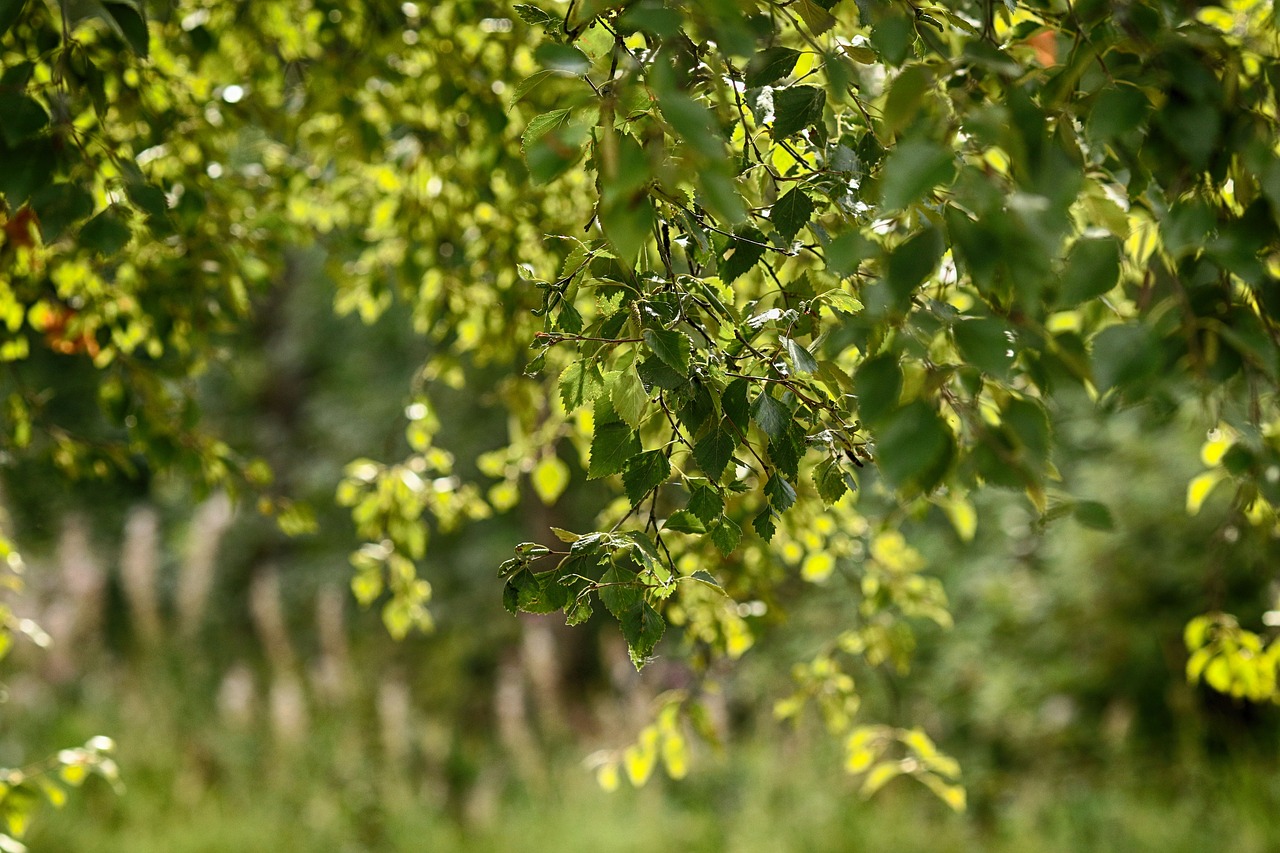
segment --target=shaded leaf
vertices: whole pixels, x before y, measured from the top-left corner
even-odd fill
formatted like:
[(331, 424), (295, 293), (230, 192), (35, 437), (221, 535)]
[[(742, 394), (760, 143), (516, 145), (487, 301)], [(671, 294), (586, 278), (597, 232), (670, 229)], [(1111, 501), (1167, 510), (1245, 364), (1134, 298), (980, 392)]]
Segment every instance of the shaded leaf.
[(790, 242), (804, 225), (808, 223), (814, 211), (814, 205), (810, 198), (797, 187), (780, 198), (772, 207), (770, 217), (772, 223), (784, 240)]
[(810, 86), (792, 86), (774, 92), (775, 119), (772, 127), (774, 139), (780, 139), (795, 134), (821, 120), (826, 101), (826, 92), (822, 89)]
[(699, 466), (712, 481), (718, 481), (732, 456), (738, 442), (731, 425), (726, 419), (709, 431), (694, 446), (694, 457)]
[(667, 481), (671, 472), (670, 464), (665, 454), (659, 450), (645, 451), (627, 462), (623, 476), (626, 493), (632, 504), (637, 504), (651, 491)]
[(646, 343), (659, 359), (682, 376), (688, 376), (690, 364), (691, 343), (687, 335), (677, 330), (655, 329), (645, 329), (642, 335)]
[(800, 51), (782, 46), (775, 46), (758, 53), (747, 66), (745, 84), (747, 88), (756, 88), (770, 85), (787, 76), (792, 72), (800, 55)]

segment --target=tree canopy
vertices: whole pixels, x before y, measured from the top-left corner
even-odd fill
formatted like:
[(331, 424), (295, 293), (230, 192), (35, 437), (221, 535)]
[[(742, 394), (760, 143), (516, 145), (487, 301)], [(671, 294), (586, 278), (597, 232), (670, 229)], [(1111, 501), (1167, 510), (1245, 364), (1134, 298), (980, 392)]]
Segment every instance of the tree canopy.
[[(855, 596), (849, 618), (819, 655), (800, 666), (783, 717), (817, 704), (871, 792), (904, 771), (961, 807), (956, 767), (921, 730), (857, 725), (852, 665), (906, 666), (915, 619), (949, 623), (945, 594), (910, 543), (912, 520), (941, 512), (964, 540), (981, 524), (969, 495), (983, 487), (1020, 491), (1041, 518), (1109, 528), (1107, 494), (1079, 494), (1054, 463), (1057, 425), (1085, 410), (1196, 408), (1211, 440), (1185, 500), (1196, 513), (1212, 488), (1235, 490), (1224, 523), (1273, 535), (1280, 498), (1280, 227), (1279, 31), (1274, 5), (1255, 0), (1026, 0), (787, 0), (382, 4), (321, 0), (264, 3), (0, 0), (0, 297), (6, 389), (0, 438), (7, 459), (46, 457), (68, 477), (151, 476), (175, 469), (207, 485), (250, 495), (296, 534), (314, 526), (309, 508), (198, 410), (195, 389), (254, 328), (255, 310), (300, 247), (323, 253), (337, 311), (372, 320), (401, 300), (430, 349), (407, 396), (404, 459), (353, 459), (337, 492), (365, 543), (353, 548), (353, 591), (398, 635), (430, 625), (431, 535), (528, 502), (551, 506), (569, 489), (600, 499), (595, 525), (518, 544), (493, 587), (512, 612), (561, 612), (572, 626), (600, 611), (616, 621), (638, 668), (664, 643), (700, 672), (744, 654), (798, 583)], [(1235, 696), (1274, 699), (1280, 645), (1213, 612), (1188, 625), (1189, 675)], [(508, 440), (471, 461), (450, 454), (440, 388), (473, 389), (507, 412)], [(698, 702), (682, 695), (603, 774), (683, 773), (679, 717), (701, 729)]]

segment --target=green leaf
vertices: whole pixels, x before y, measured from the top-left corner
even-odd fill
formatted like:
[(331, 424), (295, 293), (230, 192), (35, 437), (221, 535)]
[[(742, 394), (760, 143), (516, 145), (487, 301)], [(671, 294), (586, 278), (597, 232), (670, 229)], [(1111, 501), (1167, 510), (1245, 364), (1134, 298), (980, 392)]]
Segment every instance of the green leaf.
[(796, 500), (796, 492), (794, 487), (784, 478), (775, 473), (769, 477), (764, 487), (764, 492), (772, 506), (781, 513), (793, 506)]
[(642, 447), (637, 432), (623, 421), (617, 420), (602, 423), (598, 421), (594, 424), (588, 468), (588, 479), (596, 479), (621, 472), (629, 459), (641, 453)]
[(826, 92), (822, 89), (810, 86), (792, 86), (773, 92), (775, 119), (772, 130), (775, 139), (781, 139), (794, 134), (821, 121), (826, 101)]
[(556, 72), (551, 70), (545, 69), (533, 74), (527, 77), (517, 85), (508, 104), (513, 106), (521, 101), (532, 91), (548, 79), (556, 76)]
[(623, 421), (635, 429), (639, 429), (648, 406), (648, 396), (638, 373), (632, 364), (627, 364), (612, 381), (609, 396), (615, 411)]
[(915, 289), (935, 272), (946, 248), (942, 234), (937, 228), (927, 227), (912, 236), (893, 250), (888, 261), (885, 282), (894, 298), (894, 305), (897, 310), (905, 314), (910, 308)]
[(744, 435), (749, 427), (749, 405), (747, 400), (748, 384), (746, 380), (740, 377), (732, 380), (723, 392), (720, 402), (721, 408), (724, 414), (738, 429)]
[(627, 197), (616, 197), (611, 193), (606, 195), (599, 208), (600, 226), (619, 259), (630, 265), (634, 263), (639, 253), (650, 237), (654, 222), (654, 208), (647, 192), (639, 191)]
[(775, 510), (770, 506), (768, 506), (754, 518), (752, 522), (752, 526), (760, 537), (767, 542), (771, 541), (776, 531), (776, 521), (777, 515)]
[(1162, 360), (1159, 344), (1145, 326), (1122, 324), (1107, 327), (1092, 340), (1092, 356), (1094, 380), (1099, 393), (1121, 386), (1137, 386), (1152, 378), (1159, 372)]
[(779, 437), (770, 441), (768, 447), (768, 452), (771, 459), (781, 471), (793, 478), (797, 476), (799, 463), (804, 451), (804, 433), (797, 422), (789, 421)]
[(590, 617), (593, 611), (588, 597), (584, 595), (576, 599), (565, 608), (566, 618), (566, 625), (572, 627), (585, 623)]
[(876, 428), (876, 461), (887, 482), (896, 490), (927, 492), (937, 485), (945, 474), (954, 453), (954, 441), (951, 431), (932, 406), (920, 399), (907, 405), (887, 418), (881, 427)]
[(1109, 508), (1100, 502), (1092, 501), (1078, 501), (1072, 508), (1072, 517), (1083, 526), (1092, 529), (1103, 531), (1112, 531), (1115, 526), (1113, 518)]
[(106, 256), (112, 255), (126, 246), (133, 235), (127, 224), (120, 220), (115, 207), (111, 207), (99, 213), (81, 227), (78, 240), (82, 246)]
[(537, 48), (535, 52), (535, 59), (546, 69), (574, 76), (584, 76), (590, 68), (590, 61), (586, 55), (576, 48), (569, 45), (543, 41)]
[(826, 264), (829, 271), (842, 278), (853, 275), (857, 272), (862, 261), (871, 255), (875, 250), (875, 245), (856, 231), (848, 231), (836, 237), (826, 248)]
[(776, 46), (767, 49), (756, 55), (747, 66), (745, 84), (747, 88), (751, 89), (770, 85), (787, 76), (793, 71), (800, 55), (800, 51), (782, 46)]
[(782, 197), (773, 205), (770, 216), (771, 221), (781, 237), (788, 242), (792, 241), (801, 228), (808, 223), (815, 209), (813, 203), (806, 194), (796, 187)]
[(713, 115), (705, 106), (680, 92), (671, 92), (660, 95), (659, 104), (662, 114), (678, 136), (694, 150), (713, 161), (723, 156), (723, 139), (718, 129)]
[(565, 410), (570, 413), (582, 405), (596, 400), (604, 391), (604, 386), (597, 362), (593, 359), (581, 359), (565, 369), (559, 379), (559, 390)]
[(1069, 252), (1062, 272), (1059, 302), (1063, 307), (1071, 307), (1105, 294), (1117, 284), (1120, 272), (1120, 242), (1112, 237), (1086, 238), (1078, 240)]
[(2, 36), (12, 27), (21, 16), (27, 0), (0, 0), (0, 36)]
[(643, 339), (658, 358), (682, 376), (687, 376), (689, 372), (691, 351), (691, 342), (687, 335), (677, 330), (655, 329), (645, 329), (642, 334)]
[(623, 479), (626, 493), (633, 506), (639, 503), (651, 491), (667, 481), (671, 472), (670, 463), (663, 451), (654, 450), (644, 452), (630, 459), (626, 464)]
[(837, 20), (827, 9), (812, 0), (797, 0), (794, 7), (813, 35), (821, 35), (835, 26)]
[(631, 661), (639, 671), (649, 660), (655, 647), (665, 632), (665, 623), (659, 613), (647, 602), (642, 602), (628, 610), (620, 619), (623, 635), (627, 642)]
[(143, 8), (134, 0), (106, 0), (104, 7), (106, 11), (114, 21), (125, 41), (138, 56), (145, 58), (149, 56), (149, 34)]
[(567, 108), (552, 110), (534, 117), (526, 128), (521, 137), (521, 144), (522, 150), (527, 150), (531, 144), (551, 131), (568, 123), (572, 111)]
[(935, 187), (949, 182), (955, 174), (954, 155), (949, 149), (932, 141), (923, 139), (911, 139), (903, 142), (890, 152), (882, 167), (881, 186), (881, 200), (886, 213), (901, 209), (917, 201)]
[(663, 525), (663, 529), (669, 531), (692, 534), (703, 534), (707, 532), (705, 524), (698, 516), (687, 510), (677, 510), (668, 517)]
[(636, 573), (612, 563), (600, 578), (598, 592), (599, 598), (609, 612), (619, 619), (642, 601), (642, 590), (639, 585)]
[(697, 463), (713, 482), (718, 482), (737, 445), (737, 439), (732, 424), (724, 418), (717, 426), (709, 431), (695, 444), (693, 454)]
[(896, 353), (888, 352), (861, 363), (854, 376), (854, 387), (858, 402), (858, 414), (863, 423), (873, 426), (883, 421), (897, 408), (903, 385), (903, 375)]
[(723, 498), (714, 488), (699, 483), (691, 488), (690, 498), (686, 509), (695, 515), (705, 524), (710, 524), (723, 512), (724, 506)]
[(845, 291), (837, 288), (822, 293), (817, 298), (824, 301), (834, 309), (849, 314), (855, 314), (863, 310), (864, 306), (862, 302)]
[(796, 374), (810, 374), (817, 370), (818, 366), (817, 362), (809, 351), (793, 339), (788, 337), (782, 336), (780, 340), (791, 364)]
[(583, 123), (548, 127), (523, 146), (523, 151), (530, 175), (536, 185), (548, 183), (565, 172), (581, 159), (584, 144), (590, 131)]
[(815, 467), (812, 477), (820, 498), (826, 505), (837, 503), (848, 489), (845, 472), (837, 459), (831, 458)]
[(725, 516), (721, 516), (709, 529), (708, 534), (712, 542), (722, 555), (727, 557), (737, 548), (742, 536), (741, 528), (737, 523)]
[(49, 185), (35, 192), (30, 201), (32, 207), (38, 216), (43, 237), (46, 243), (52, 242), (60, 236), (68, 227), (92, 214), (94, 203), (92, 195), (78, 183), (58, 182)]
[(533, 26), (539, 26), (557, 31), (561, 28), (563, 21), (561, 16), (547, 12), (535, 5), (529, 4), (514, 5), (514, 11), (524, 22)]
[(36, 135), (49, 124), (49, 115), (41, 104), (26, 95), (10, 92), (0, 91), (0, 116), (4, 116), (0, 123), (0, 138), (10, 147), (18, 146), (23, 140)]
[(767, 390), (762, 390), (754, 402), (751, 411), (752, 417), (770, 440), (776, 440), (783, 436), (791, 417), (789, 410), (779, 401), (771, 396)]
[(726, 284), (730, 284), (755, 266), (763, 256), (766, 249), (764, 235), (755, 228), (748, 227), (732, 238), (729, 244), (733, 253), (719, 263), (718, 277)]
[(1004, 322), (995, 318), (974, 318), (962, 320), (954, 325), (953, 332), (957, 346), (966, 360), (983, 371), (999, 378), (1007, 378), (1016, 356), (1015, 344), (1017, 339), (1014, 331)]

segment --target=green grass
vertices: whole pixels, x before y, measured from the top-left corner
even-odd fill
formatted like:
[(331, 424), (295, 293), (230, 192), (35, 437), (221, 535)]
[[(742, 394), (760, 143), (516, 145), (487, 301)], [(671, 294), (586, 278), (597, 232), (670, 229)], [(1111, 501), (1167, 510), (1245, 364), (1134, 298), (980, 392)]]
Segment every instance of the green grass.
[(1235, 853), (1265, 853), (1280, 849), (1280, 773), (1260, 762), (1218, 766), (1141, 768), (1122, 761), (1086, 772), (1045, 768), (1008, 777), (968, 813), (957, 816), (908, 779), (895, 783), (871, 802), (862, 801), (828, 749), (786, 738), (740, 744), (724, 760), (704, 755), (687, 780), (656, 779), (643, 789), (603, 793), (573, 754), (551, 761), (537, 780), (518, 780), (495, 749), (450, 758), (448, 765), (398, 775), (383, 768), (369, 738), (316, 738), (294, 750), (259, 749), (253, 738), (217, 737), (180, 743), (146, 740), (141, 726), (121, 747), (128, 790), (120, 797), (93, 783), (59, 812), (43, 811), (28, 841), (33, 852), (224, 853), (231, 851), (462, 851), (590, 853), (642, 850), (717, 851), (885, 851), (944, 853), (975, 850), (1025, 853), (1231, 850)]

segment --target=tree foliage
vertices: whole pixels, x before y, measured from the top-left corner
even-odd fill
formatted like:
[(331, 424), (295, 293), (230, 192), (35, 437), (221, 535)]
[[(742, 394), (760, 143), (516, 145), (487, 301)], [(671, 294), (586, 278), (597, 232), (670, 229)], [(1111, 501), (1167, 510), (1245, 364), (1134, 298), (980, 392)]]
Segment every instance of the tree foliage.
[[(958, 806), (953, 769), (921, 731), (852, 727), (858, 699), (849, 668), (907, 664), (913, 618), (948, 624), (945, 596), (899, 529), (936, 507), (968, 539), (979, 521), (966, 495), (985, 486), (1019, 491), (1045, 520), (1069, 514), (1090, 527), (1111, 524), (1104, 495), (1077, 495), (1057, 475), (1053, 424), (1078, 406), (1170, 408), (1194, 398), (1224, 443), (1187, 495), (1190, 510), (1220, 481), (1235, 487), (1230, 513), (1267, 531), (1277, 528), (1280, 217), (1277, 24), (1271, 3), (1156, 0), (953, 0), (761, 0), (404, 4), (397, 9), (337, 0), (242, 5), (184, 0), (149, 19), (135, 2), (0, 2), (0, 192), (5, 200), (0, 292), (8, 369), (3, 440), (9, 454), (47, 454), (69, 475), (183, 467), (211, 483), (251, 485), (286, 525), (305, 531), (308, 517), (256, 462), (202, 429), (192, 384), (221, 363), (292, 245), (324, 251), (338, 309), (372, 319), (403, 298), (432, 349), (406, 406), (408, 458), (353, 461), (338, 492), (366, 543), (354, 552), (355, 592), (397, 635), (428, 624), (430, 535), (534, 499), (552, 505), (567, 488), (608, 495), (593, 526), (523, 543), (500, 569), (507, 608), (583, 621), (600, 611), (617, 622), (638, 668), (666, 641), (699, 667), (744, 653), (763, 624), (753, 607), (780, 608), (793, 584), (851, 580), (855, 611), (821, 654), (799, 668), (784, 717), (813, 702), (850, 743), (850, 766), (872, 791), (905, 767)], [(432, 397), (439, 386), (472, 387), (509, 412), (508, 443), (462, 465), (439, 443), (444, 419)], [(1192, 624), (1193, 661), (1249, 646), (1226, 617)], [(675, 739), (665, 716), (624, 766), (638, 780)], [(696, 701), (671, 706), (696, 728)]]

